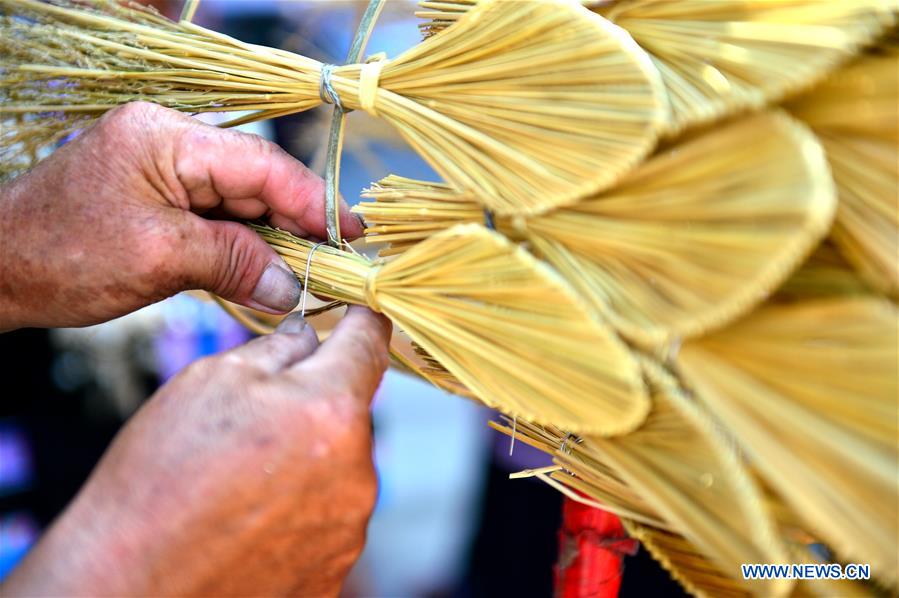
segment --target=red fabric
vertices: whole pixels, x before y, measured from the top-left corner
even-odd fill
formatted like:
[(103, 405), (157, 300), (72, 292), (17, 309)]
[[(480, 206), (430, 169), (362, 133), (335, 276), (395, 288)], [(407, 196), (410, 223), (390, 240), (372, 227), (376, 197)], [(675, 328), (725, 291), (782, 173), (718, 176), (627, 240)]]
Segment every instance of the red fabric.
[(565, 498), (563, 505), (563, 522), (559, 534), (559, 560), (554, 570), (556, 598), (616, 598), (619, 592), (623, 570), (623, 556), (636, 553), (637, 542), (628, 537), (619, 519), (610, 513)]

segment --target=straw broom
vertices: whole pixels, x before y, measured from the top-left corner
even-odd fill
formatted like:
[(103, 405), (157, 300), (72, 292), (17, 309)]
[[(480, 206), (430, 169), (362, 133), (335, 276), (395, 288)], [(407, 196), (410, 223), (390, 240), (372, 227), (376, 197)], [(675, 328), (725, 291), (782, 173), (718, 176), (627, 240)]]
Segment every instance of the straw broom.
[[(714, 561), (674, 527), (663, 521), (652, 522), (651, 510), (644, 499), (615, 477), (616, 472), (599, 463), (584, 457), (580, 452), (589, 439), (578, 438), (574, 442), (558, 430), (548, 433), (545, 429), (518, 425), (516, 431), (517, 439), (556, 456), (555, 462), (564, 466), (562, 471), (558, 467), (527, 471), (509, 476), (514, 478), (535, 475), (548, 482), (571, 498), (618, 514), (630, 535), (639, 540), (650, 553), (691, 595), (702, 597), (769, 595), (768, 588), (760, 588), (743, 580), (740, 570), (726, 569)], [(774, 517), (780, 530), (780, 540), (789, 552), (789, 563), (822, 563), (820, 558), (810, 553), (806, 547), (821, 541), (797, 523), (795, 513), (774, 497), (766, 494), (762, 501), (766, 521)], [(846, 580), (798, 580), (791, 596), (869, 596), (876, 593), (863, 584)], [(599, 501), (595, 503), (570, 493), (569, 486)], [(564, 458), (559, 451), (560, 442), (563, 447), (575, 447)], [(513, 434), (509, 426), (491, 425), (507, 434)], [(544, 470), (558, 470), (548, 479)]]
[[(747, 595), (736, 582), (727, 576), (684, 537), (671, 531), (625, 519), (625, 526), (631, 534), (639, 539), (656, 559), (692, 594), (698, 596), (736, 596)], [(831, 243), (825, 243), (816, 250), (809, 259), (776, 293), (774, 300), (780, 302), (793, 302), (817, 298), (834, 298), (852, 296), (872, 296), (872, 290), (865, 286)], [(765, 486), (765, 509), (775, 517), (782, 538), (791, 554), (790, 562), (797, 563), (820, 562), (819, 558), (808, 552), (806, 545), (822, 541), (810, 532), (796, 511), (786, 504)], [(871, 590), (860, 583), (847, 580), (805, 580), (799, 582), (796, 593), (825, 596), (871, 596)], [(874, 571), (874, 575), (881, 575), (880, 571)]]
[[(722, 325), (747, 312), (771, 293), (829, 230), (835, 204), (833, 185), (823, 153), (814, 136), (803, 126), (781, 112), (772, 112), (745, 118), (686, 140), (655, 155), (613, 188), (571, 206), (528, 218), (496, 218), (497, 229), (513, 238), (526, 240), (532, 250), (556, 269), (627, 338), (645, 347), (658, 347), (683, 337), (692, 337)], [(366, 240), (391, 244), (382, 254), (398, 253), (431, 233), (459, 222), (482, 222), (484, 217), (471, 195), (454, 191), (450, 186), (389, 177), (366, 192), (377, 201), (362, 203), (353, 209), (367, 220)]]
[(726, 425), (773, 488), (810, 528), (822, 535), (841, 557), (871, 564), (873, 570), (895, 586), (897, 543), (897, 416), (897, 309), (893, 304), (875, 296), (819, 298), (765, 306), (730, 327), (684, 344), (677, 361), (680, 374), (699, 400)]
[[(606, 510), (669, 532), (682, 534), (746, 590), (768, 596), (785, 594), (792, 584), (786, 580), (748, 582), (741, 580), (739, 564), (746, 562), (784, 562), (787, 554), (776, 535), (773, 520), (763, 507), (763, 498), (746, 471), (732, 444), (703, 412), (681, 392), (675, 380), (657, 365), (645, 360), (643, 366), (646, 373), (654, 407), (645, 423), (631, 434), (612, 438), (582, 437), (572, 440), (555, 428), (541, 429), (518, 422), (515, 433), (522, 441), (552, 453), (564, 471), (555, 472), (550, 479), (585, 493), (599, 501)], [(509, 426), (493, 426), (507, 434), (513, 433)]]
[[(761, 108), (807, 88), (875, 39), (894, 23), (899, 7), (897, 0), (642, 0), (620, 0), (601, 4), (597, 9), (600, 14), (625, 29), (652, 57), (663, 78), (671, 102), (672, 117), (666, 128), (666, 135), (674, 135), (689, 127), (708, 123), (739, 112)], [(435, 34), (477, 5), (476, 0), (442, 0), (438, 2), (422, 2), (421, 16), (432, 19), (423, 28), (426, 35)]]
[[(119, 104), (143, 99), (188, 112), (248, 110), (254, 113), (231, 124), (294, 113), (321, 105), (324, 96), (348, 109), (362, 109), (391, 123), (414, 149), (454, 186), (476, 193), (483, 204), (499, 213), (537, 213), (610, 185), (651, 150), (668, 107), (660, 79), (647, 55), (620, 29), (582, 7), (560, 0), (537, 2), (494, 0), (480, 4), (451, 28), (392, 59), (333, 68), (328, 87), (320, 62), (279, 50), (247, 44), (184, 21), (175, 24), (147, 11), (121, 7), (110, 0), (93, 0), (88, 8), (58, 0), (0, 0), (0, 48), (4, 62), (0, 77), (3, 119), (26, 115), (13, 141), (3, 140), (4, 159), (47, 144)], [(47, 135), (47, 122), (74, 117), (70, 128)]]
[[(726, 480), (732, 484), (733, 497), (699, 496), (688, 499), (698, 503), (701, 514), (705, 508), (703, 498), (711, 503), (705, 529), (715, 525), (714, 513), (725, 505), (744, 504), (743, 514), (732, 514), (726, 519), (750, 526), (761, 510), (760, 526), (767, 527), (776, 519), (778, 544), (788, 547), (790, 558), (768, 556), (768, 560), (743, 562), (819, 562), (818, 558), (807, 552), (805, 545), (821, 541), (809, 532), (803, 517), (767, 490), (761, 495), (752, 475), (746, 487), (747, 474), (743, 463), (736, 463), (731, 442), (724, 438), (693, 403), (672, 402), (699, 416), (692, 425), (683, 419), (663, 420), (658, 411), (662, 401), (658, 400), (660, 387), (651, 385), (655, 409), (640, 429), (623, 438), (601, 439), (571, 436), (554, 427), (541, 427), (518, 422), (514, 433), (519, 440), (555, 456), (556, 470), (549, 478), (546, 471), (527, 471), (511, 477), (521, 477), (535, 474), (567, 494), (569, 486), (599, 501), (597, 506), (617, 514), (623, 518), (629, 531), (640, 539), (669, 572), (695, 596), (770, 595), (770, 588), (762, 588), (742, 580), (738, 561), (722, 564), (718, 553), (701, 548), (702, 544), (686, 538), (683, 527), (660, 515), (655, 506), (678, 494), (654, 489), (653, 485), (665, 486), (672, 478), (676, 489), (696, 489), (696, 480)], [(835, 580), (820, 580), (813, 583), (801, 582), (796, 595), (868, 595), (869, 590), (857, 583)], [(670, 376), (662, 376), (663, 397), (684, 397)], [(627, 455), (630, 462), (614, 462), (615, 452), (609, 450), (610, 445)], [(673, 472), (684, 472), (682, 462), (700, 464), (691, 475), (689, 465), (684, 476)], [(514, 434), (511, 424), (491, 426), (509, 435)], [(657, 465), (658, 471), (639, 465), (642, 459)], [(890, 574), (873, 567), (873, 575), (886, 577)], [(661, 438), (666, 448), (654, 456), (660, 446)], [(856, 509), (866, 508), (869, 503), (855, 504)], [(573, 499), (583, 501), (578, 495), (570, 494)], [(640, 483), (640, 479), (648, 480), (648, 486)], [(839, 485), (829, 491), (840, 491)]]
[(882, 48), (880, 52), (866, 55), (850, 66), (836, 73), (811, 92), (787, 106), (791, 111), (810, 125), (821, 140), (832, 168), (839, 195), (839, 206), (832, 236), (835, 243), (870, 285), (895, 299), (899, 298), (899, 214), (897, 207), (899, 184), (899, 55), (899, 46), (893, 44)]
[(317, 247), (311, 259), (312, 243), (266, 227), (255, 228), (307, 284), (309, 292), (346, 302), (366, 305), (387, 316), (483, 402), (525, 420), (558, 423), (570, 429), (604, 435), (626, 433), (642, 423), (650, 407), (637, 362), (616, 335), (587, 308), (559, 276), (503, 237), (474, 224), (444, 231), (392, 261), (371, 263), (364, 257), (324, 246)]
[(711, 122), (729, 114), (762, 107), (807, 88), (875, 39), (894, 23), (899, 4), (896, 0), (803, 0), (782, 2), (763, 0), (682, 0), (676, 3), (665, 0), (621, 0), (600, 11), (608, 18), (626, 29), (642, 47), (651, 54), (664, 79), (672, 107), (672, 119), (668, 134), (674, 134), (688, 127)]

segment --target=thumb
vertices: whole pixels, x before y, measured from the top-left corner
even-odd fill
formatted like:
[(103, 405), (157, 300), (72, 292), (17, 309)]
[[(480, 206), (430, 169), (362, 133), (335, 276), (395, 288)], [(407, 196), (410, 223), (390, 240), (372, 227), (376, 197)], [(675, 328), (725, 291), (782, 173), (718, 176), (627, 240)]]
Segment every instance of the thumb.
[(207, 220), (185, 212), (191, 233), (186, 236), (187, 245), (184, 252), (183, 261), (187, 279), (194, 287), (212, 292), (227, 300), (269, 313), (284, 313), (297, 306), (302, 290), (295, 275), (279, 256), (250, 228), (235, 222)]

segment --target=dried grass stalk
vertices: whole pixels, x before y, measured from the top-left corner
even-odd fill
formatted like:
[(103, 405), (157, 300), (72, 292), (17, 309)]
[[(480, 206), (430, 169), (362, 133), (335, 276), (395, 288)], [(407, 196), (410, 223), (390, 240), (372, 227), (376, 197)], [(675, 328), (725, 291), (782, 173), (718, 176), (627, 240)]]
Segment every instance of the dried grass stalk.
[(400, 370), (422, 379), (443, 390), (455, 395), (473, 399), (477, 398), (472, 392), (419, 345), (410, 339), (406, 333), (400, 330), (394, 330), (390, 346), (390, 350), (394, 365), (398, 366)]
[[(644, 425), (627, 436), (612, 438), (583, 437), (567, 441), (561, 431), (550, 429), (534, 430), (533, 426), (516, 426), (525, 439), (539, 439), (535, 444), (556, 454), (557, 462), (574, 475), (561, 472), (553, 475), (554, 479), (594, 497), (611, 511), (673, 533), (680, 533), (746, 590), (766, 596), (783, 595), (792, 586), (788, 580), (745, 582), (741, 577), (739, 564), (747, 562), (786, 562), (787, 553), (777, 537), (773, 519), (763, 506), (763, 496), (750, 477), (732, 445), (704, 412), (681, 392), (675, 380), (657, 365), (645, 360), (643, 364), (652, 395), (653, 409)], [(501, 431), (510, 434), (511, 428), (501, 427)]]
[[(653, 148), (660, 123), (666, 118), (667, 102), (659, 77), (646, 54), (622, 30), (584, 8), (561, 0), (538, 2), (492, 0), (476, 7), (453, 27), (390, 60), (335, 68), (330, 80), (344, 107), (364, 110), (389, 122), (448, 181), (471, 192), (497, 213), (537, 213), (612, 184)], [(20, 152), (54, 141), (60, 134), (46, 135), (47, 123), (75, 118), (68, 130), (83, 126), (83, 120), (130, 101), (146, 100), (188, 112), (247, 110), (256, 111), (241, 122), (297, 112), (320, 105), (321, 62), (275, 49), (247, 44), (186, 22), (174, 23), (146, 11), (121, 7), (110, 0), (91, 0), (89, 9), (60, 0), (0, 0), (0, 49), (4, 62), (0, 75), (2, 116), (30, 115), (9, 143), (4, 137), (4, 154)]]
[(804, 522), (829, 542), (843, 558), (871, 564), (872, 570), (891, 583), (896, 584), (897, 516), (897, 405), (899, 356), (897, 352), (897, 306), (878, 297), (807, 300), (786, 305), (768, 305), (724, 330), (684, 344), (678, 362), (684, 381), (694, 390), (698, 399), (728, 427), (768, 482)]
[[(806, 88), (835, 68), (894, 24), (899, 5), (895, 0), (619, 0), (601, 4), (596, 11), (626, 30), (651, 55), (665, 82), (672, 108), (672, 117), (665, 132), (671, 136), (688, 127), (704, 124), (741, 111), (760, 108)], [(420, 16), (431, 20), (422, 27), (427, 36), (437, 33), (477, 5), (476, 0), (442, 0), (438, 2), (422, 2)]]
[(891, 45), (874, 54), (868, 54), (850, 66), (837, 72), (824, 83), (788, 106), (791, 111), (810, 125), (821, 140), (832, 168), (839, 195), (839, 205), (832, 235), (833, 240), (866, 281), (881, 292), (899, 299), (899, 140), (899, 46)]
[[(835, 191), (821, 147), (808, 129), (779, 111), (749, 117), (686, 140), (654, 156), (615, 187), (572, 206), (528, 218), (496, 218), (496, 227), (507, 235), (526, 240), (536, 254), (550, 263), (626, 337), (645, 346), (658, 347), (681, 337), (691, 337), (720, 326), (751, 310), (785, 279), (829, 229), (835, 206)], [(470, 196), (443, 185), (389, 177), (366, 192), (376, 200), (354, 208), (368, 220), (367, 241), (391, 243), (387, 254), (400, 252), (436, 231), (459, 222), (482, 222), (484, 217)]]
[[(556, 273), (501, 236), (474, 224), (447, 230), (391, 261), (371, 263), (363, 257), (324, 246), (317, 248), (311, 261), (308, 287), (311, 292), (350, 303), (363, 304), (383, 313), (482, 401), (527, 421), (556, 422), (573, 430), (603, 435), (625, 433), (637, 427), (645, 418), (650, 405), (636, 360), (611, 329), (597, 318)], [(282, 232), (266, 228), (256, 228), (302, 279), (312, 244)]]

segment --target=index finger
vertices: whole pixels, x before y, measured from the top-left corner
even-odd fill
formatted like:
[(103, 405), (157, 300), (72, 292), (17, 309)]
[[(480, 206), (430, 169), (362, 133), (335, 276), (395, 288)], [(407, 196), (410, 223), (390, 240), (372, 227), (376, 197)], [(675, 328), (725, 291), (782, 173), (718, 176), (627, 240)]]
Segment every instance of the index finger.
[[(192, 119), (178, 137), (174, 154), (177, 177), (188, 193), (192, 209), (205, 210), (220, 208), (233, 217), (252, 219), (269, 215), (273, 224), (299, 234), (311, 234), (320, 238), (327, 238), (324, 197), (325, 187), (322, 179), (277, 145), (258, 136), (231, 130), (223, 130)], [(351, 239), (362, 235), (361, 223), (349, 212), (347, 204), (341, 200), (339, 205), (342, 236)]]
[(357, 397), (370, 400), (377, 388), (388, 364), (388, 347), (392, 326), (388, 319), (364, 307), (350, 305), (344, 318), (340, 321), (326, 341), (320, 345), (313, 355), (289, 369), (303, 376), (314, 375), (319, 379), (347, 390)]

